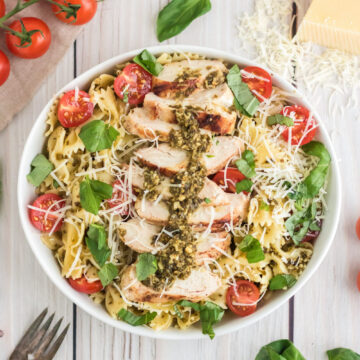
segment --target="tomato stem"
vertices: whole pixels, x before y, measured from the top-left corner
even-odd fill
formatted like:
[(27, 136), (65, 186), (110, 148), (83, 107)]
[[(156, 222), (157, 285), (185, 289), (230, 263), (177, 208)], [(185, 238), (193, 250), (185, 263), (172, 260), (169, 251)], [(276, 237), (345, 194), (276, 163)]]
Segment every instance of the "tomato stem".
[[(0, 27), (5, 28), (4, 22), (6, 21), (14, 15), (26, 8), (34, 4), (35, 3), (41, 1), (39, 0), (30, 0), (27, 2), (21, 2), (21, 0), (18, 0), (16, 6), (10, 11), (0, 18)], [(8, 27), (7, 30), (9, 29)]]

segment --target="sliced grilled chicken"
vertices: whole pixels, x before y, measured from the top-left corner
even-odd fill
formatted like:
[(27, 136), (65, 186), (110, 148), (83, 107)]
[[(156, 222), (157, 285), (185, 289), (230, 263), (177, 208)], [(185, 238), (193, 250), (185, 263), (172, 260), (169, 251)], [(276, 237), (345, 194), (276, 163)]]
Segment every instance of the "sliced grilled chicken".
[(144, 285), (136, 278), (136, 266), (134, 263), (125, 270), (122, 276), (120, 286), (123, 293), (129, 301), (139, 302), (162, 303), (184, 299), (196, 302), (201, 300), (207, 297), (213, 293), (222, 285), (219, 277), (202, 267), (192, 271), (189, 277), (183, 280), (177, 279), (170, 288), (164, 291), (156, 291), (151, 288)]
[[(213, 232), (223, 231), (225, 224), (236, 223), (241, 219), (244, 219), (248, 211), (249, 199), (247, 195), (242, 193), (238, 194), (226, 194), (231, 204), (222, 206), (206, 206), (200, 205), (190, 216), (188, 223), (196, 228), (195, 229), (200, 231), (210, 225)], [(137, 214), (151, 224), (160, 225), (164, 226), (168, 223), (169, 215), (168, 207), (164, 201), (157, 202), (151, 202), (144, 197), (136, 199), (135, 206)]]
[[(204, 178), (204, 186), (198, 195), (200, 199), (208, 199), (211, 201), (202, 203), (205, 206), (214, 206), (225, 205), (229, 204), (229, 200), (225, 192), (214, 182), (207, 178)], [(131, 173), (132, 182), (131, 180), (132, 186), (140, 189), (144, 189), (144, 174), (143, 176), (144, 169), (137, 165), (133, 163)], [(172, 197), (170, 189), (172, 185), (168, 177), (164, 177), (160, 185), (159, 184), (156, 189), (161, 195), (161, 197), (164, 201)], [(130, 168), (127, 166), (128, 170)]]
[[(126, 230), (126, 233), (121, 238), (127, 246), (139, 253), (150, 252), (155, 253), (161, 250), (166, 245), (160, 243), (160, 241), (153, 243), (153, 237), (159, 235), (162, 230), (161, 226), (154, 225), (138, 219), (132, 219), (120, 225), (120, 229)], [(230, 235), (224, 231), (220, 233), (211, 233), (207, 236), (202, 236), (200, 232), (195, 235), (198, 237), (196, 260), (197, 265), (202, 265), (206, 260), (206, 263), (210, 259), (215, 259), (222, 255), (218, 249), (225, 251), (229, 248), (230, 242)]]
[[(187, 168), (188, 160), (186, 151), (170, 147), (168, 144), (163, 143), (156, 147), (139, 149), (135, 154), (141, 162), (150, 167), (159, 169), (160, 172), (167, 176), (169, 176)], [(242, 152), (244, 147), (243, 142), (239, 138), (233, 137), (220, 136), (215, 138), (209, 152), (203, 155), (203, 159), (208, 175), (213, 174), (224, 168), (229, 160), (237, 156)]]
[[(226, 83), (212, 89), (199, 91), (181, 100), (181, 106), (185, 108), (187, 107), (193, 109), (198, 115), (197, 119), (201, 128), (208, 130), (221, 135), (228, 134), (232, 132), (234, 128), (236, 120), (236, 112), (229, 109), (233, 106), (234, 98), (232, 92)], [(169, 99), (160, 97), (153, 93), (149, 93), (145, 96), (144, 103), (144, 107), (151, 111), (154, 117), (170, 123), (176, 123), (176, 119), (174, 110), (180, 103), (175, 99)]]
[(179, 125), (171, 123), (166, 122), (157, 118), (153, 119), (151, 114), (144, 108), (133, 108), (130, 112), (125, 118), (124, 122), (124, 126), (130, 133), (138, 136), (142, 138), (151, 140), (157, 138), (161, 141), (169, 141), (169, 135), (172, 130), (178, 130), (180, 129)]
[(161, 72), (157, 77), (153, 77), (153, 92), (157, 95), (163, 97), (174, 97), (179, 95), (179, 92), (184, 92), (188, 94), (199, 88), (208, 87), (224, 82), (224, 74), (228, 71), (222, 62), (214, 60), (184, 60), (167, 64), (166, 64)]

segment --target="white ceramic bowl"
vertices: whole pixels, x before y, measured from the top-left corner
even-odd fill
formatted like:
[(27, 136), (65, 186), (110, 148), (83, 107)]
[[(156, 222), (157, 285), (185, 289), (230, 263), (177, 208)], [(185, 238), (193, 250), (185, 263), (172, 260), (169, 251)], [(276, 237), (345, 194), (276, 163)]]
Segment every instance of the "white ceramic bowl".
[[(40, 234), (31, 224), (28, 217), (27, 205), (35, 199), (34, 187), (26, 181), (26, 175), (29, 171), (31, 162), (35, 155), (42, 151), (44, 140), (45, 120), (50, 107), (54, 99), (51, 99), (37, 119), (28, 137), (20, 163), (18, 183), (18, 203), (21, 222), (29, 244), (34, 254), (45, 272), (62, 293), (84, 310), (96, 318), (114, 327), (137, 334), (156, 338), (173, 339), (190, 339), (203, 338), (199, 324), (183, 332), (174, 328), (158, 332), (146, 327), (133, 327), (122, 321), (114, 320), (101, 305), (95, 304), (89, 297), (74, 290), (65, 279), (61, 277), (59, 267), (51, 251), (44, 246), (40, 239)], [(314, 274), (327, 253), (333, 240), (339, 219), (341, 203), (341, 191), (339, 170), (333, 146), (320, 118), (309, 102), (292, 86), (286, 81), (270, 71), (274, 84), (294, 94), (292, 102), (303, 105), (313, 112), (320, 126), (318, 139), (324, 143), (331, 154), (332, 160), (327, 199), (328, 209), (321, 233), (315, 244), (313, 256), (306, 269), (294, 287), (287, 291), (276, 292), (269, 300), (260, 304), (257, 311), (248, 317), (240, 318), (228, 313), (220, 323), (215, 326), (215, 335), (222, 335), (239, 329), (255, 322), (272, 312), (284, 303), (298, 291), (310, 278)], [(117, 56), (102, 63), (85, 72), (65, 86), (59, 93), (73, 89), (77, 86), (81, 89), (87, 89), (93, 79), (102, 73), (111, 72), (116, 64), (122, 63), (131, 59), (142, 50), (140, 49)], [(164, 52), (180, 51), (198, 53), (213, 58), (219, 58), (242, 66), (257, 65), (247, 59), (224, 52), (208, 48), (189, 46), (155, 46), (147, 49), (155, 55)]]

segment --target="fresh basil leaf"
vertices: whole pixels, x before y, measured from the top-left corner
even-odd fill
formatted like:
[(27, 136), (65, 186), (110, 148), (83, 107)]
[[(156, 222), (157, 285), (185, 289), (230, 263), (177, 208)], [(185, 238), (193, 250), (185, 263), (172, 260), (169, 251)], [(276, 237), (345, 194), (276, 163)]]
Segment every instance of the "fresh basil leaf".
[(35, 186), (39, 186), (41, 184), (54, 168), (54, 165), (42, 154), (37, 154), (31, 163), (31, 170), (29, 174), (28, 173), (26, 177), (28, 181), (28, 182)]
[(336, 349), (329, 350), (327, 351), (328, 359), (329, 360), (360, 360), (360, 355), (349, 349), (345, 348), (334, 348)]
[(211, 9), (211, 4), (210, 0), (171, 0), (159, 13), (157, 19), (157, 39), (161, 42), (175, 36), (183, 31), (192, 21), (210, 11)]
[(163, 67), (157, 60), (154, 55), (153, 55), (146, 49), (145, 49), (138, 55), (134, 57), (133, 61), (139, 65), (144, 69), (153, 75), (156, 76), (162, 71)]
[(239, 193), (243, 191), (250, 192), (251, 192), (251, 190), (253, 183), (251, 180), (247, 179), (244, 179), (239, 182), (236, 183), (236, 192)]
[(142, 315), (137, 315), (125, 309), (121, 309), (118, 313), (118, 317), (129, 324), (133, 326), (136, 326), (148, 324), (150, 322), (156, 317), (157, 313), (155, 312), (147, 312), (146, 314)]
[(111, 282), (118, 274), (118, 270), (116, 266), (112, 263), (108, 263), (103, 266), (102, 267), (98, 273), (98, 275), (102, 284), (104, 287), (111, 283)]
[(238, 169), (242, 174), (248, 178), (250, 178), (256, 175), (255, 168), (254, 154), (249, 150), (245, 150), (242, 154), (242, 158), (237, 160), (236, 161), (235, 163)]
[(83, 142), (87, 151), (92, 152), (99, 151), (111, 148), (112, 144), (116, 139), (119, 133), (115, 128), (107, 124), (101, 120), (93, 120), (82, 127), (79, 136)]
[(187, 300), (182, 300), (177, 303), (177, 305), (179, 305), (185, 307), (190, 307), (196, 311), (200, 311), (201, 305), (198, 303), (194, 303)]
[(239, 249), (243, 252), (246, 253), (246, 257), (249, 263), (256, 263), (261, 261), (265, 259), (265, 255), (263, 251), (260, 243), (257, 239), (250, 235), (246, 235), (240, 244), (238, 244)]
[(205, 203), (210, 204), (211, 203), (211, 199), (207, 198), (204, 199)]
[(137, 280), (142, 281), (148, 278), (148, 277), (156, 272), (158, 268), (157, 263), (156, 257), (153, 254), (149, 253), (143, 253), (138, 256), (138, 260), (136, 264), (136, 270)]
[(104, 227), (100, 225), (96, 224), (91, 224), (87, 232), (87, 236), (92, 239), (93, 239), (97, 242), (99, 250), (105, 246), (106, 244), (106, 232)]
[(316, 221), (314, 221), (310, 224), (309, 229), (312, 231), (320, 231), (321, 229), (319, 225), (318, 225)]
[(294, 121), (290, 117), (279, 114), (274, 114), (276, 115), (269, 116), (267, 119), (267, 124), (270, 126), (279, 124), (280, 125), (284, 125), (288, 127), (290, 127), (294, 125)]
[(176, 314), (180, 319), (183, 319), (184, 316), (183, 315), (179, 309), (176, 303), (173, 307)]
[(53, 185), (56, 190), (59, 186), (60, 186), (58, 182), (54, 179), (53, 180)]
[(105, 264), (111, 253), (111, 251), (106, 243), (106, 234), (104, 229), (100, 230), (101, 226), (93, 224), (91, 224), (87, 233), (87, 237), (85, 239), (87, 246), (89, 249), (95, 260), (101, 268)]
[(260, 206), (260, 208), (261, 210), (270, 211), (270, 205), (263, 201), (261, 201)]
[(281, 339), (270, 343), (262, 347), (254, 360), (306, 360), (299, 351), (293, 344), (290, 340), (285, 339)]
[(228, 85), (232, 91), (234, 95), (234, 104), (236, 108), (246, 115), (250, 117), (254, 115), (260, 103), (258, 99), (254, 96), (250, 90), (248, 85), (242, 81), (240, 69), (239, 69), (238, 65), (234, 65), (229, 71), (226, 78)]
[(97, 216), (100, 206), (102, 200), (109, 199), (112, 197), (113, 187), (110, 185), (100, 181), (96, 180), (90, 180), (88, 176), (80, 184), (80, 202), (82, 207), (87, 211)]
[(293, 286), (294, 286), (297, 280), (296, 279), (293, 275), (289, 274), (279, 274), (274, 277), (270, 280), (269, 289), (272, 290), (278, 290), (289, 289)]

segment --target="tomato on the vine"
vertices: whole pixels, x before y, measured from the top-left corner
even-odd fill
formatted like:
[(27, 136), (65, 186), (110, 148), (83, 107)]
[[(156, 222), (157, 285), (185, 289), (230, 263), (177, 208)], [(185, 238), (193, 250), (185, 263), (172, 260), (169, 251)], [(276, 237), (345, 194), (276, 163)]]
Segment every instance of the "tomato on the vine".
[[(41, 20), (37, 18), (31, 17), (25, 17), (21, 19), (21, 20), (27, 33), (31, 31), (31, 35), (29, 35), (29, 39), (25, 43), (21, 44), (21, 39), (17, 36), (7, 32), (6, 36), (6, 40), (7, 46), (12, 53), (17, 56), (23, 58), (28, 59), (37, 58), (45, 54), (49, 48), (51, 41), (51, 32), (46, 23)], [(20, 20), (16, 20), (8, 26), (15, 31), (24, 34), (24, 38), (25, 37)]]
[(6, 9), (5, 5), (4, 0), (0, 0), (0, 17), (3, 17), (5, 15)]
[[(54, 4), (52, 6), (52, 10), (56, 17), (63, 22), (74, 25), (82, 25), (90, 21), (94, 16), (97, 10), (97, 0), (53, 0), (60, 5), (66, 6), (66, 7), (70, 8), (69, 12)], [(76, 16), (72, 15), (75, 11), (71, 11), (71, 9), (76, 9), (79, 4), (81, 6), (77, 12), (76, 10)]]
[(10, 71), (10, 63), (7, 56), (6, 57), (5, 53), (0, 50), (0, 86), (4, 84), (6, 81), (9, 75)]

